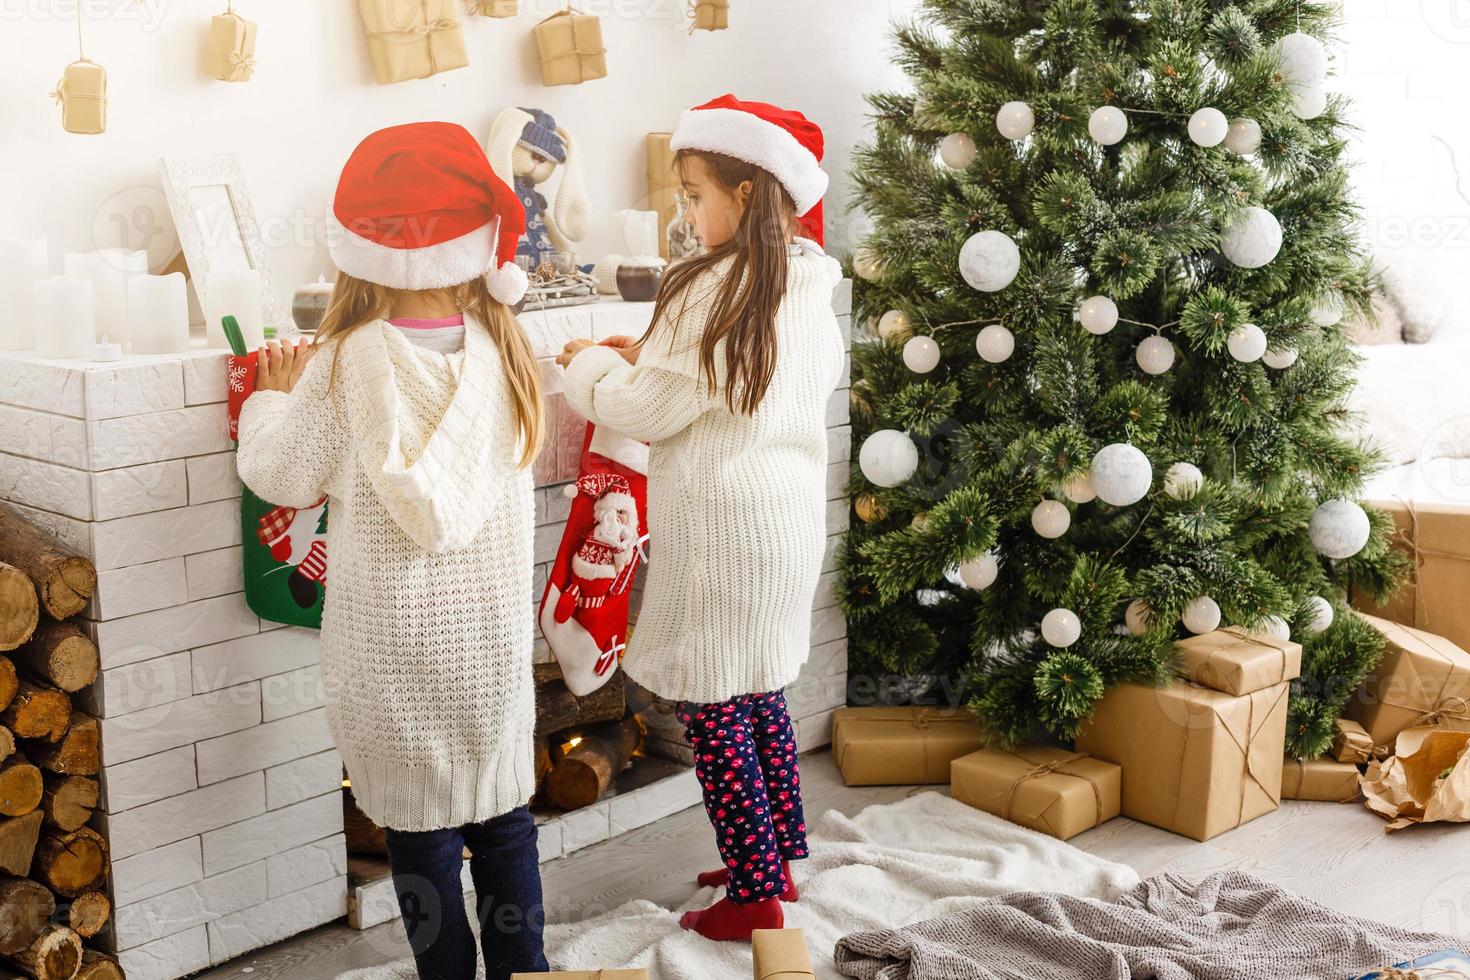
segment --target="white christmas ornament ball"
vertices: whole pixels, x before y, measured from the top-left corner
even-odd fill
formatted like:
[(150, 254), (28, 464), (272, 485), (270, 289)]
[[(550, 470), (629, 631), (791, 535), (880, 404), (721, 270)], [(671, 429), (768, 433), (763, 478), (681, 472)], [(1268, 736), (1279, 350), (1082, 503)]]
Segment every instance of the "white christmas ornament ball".
[(1158, 334), (1146, 338), (1138, 345), (1135, 356), (1139, 367), (1148, 375), (1160, 375), (1166, 372), (1172, 367), (1175, 360), (1175, 350), (1171, 341)]
[(1211, 632), (1217, 628), (1221, 621), (1221, 611), (1219, 605), (1210, 596), (1198, 596), (1187, 605), (1181, 618), (1186, 629), (1195, 634), (1201, 634)]
[(1286, 81), (1296, 84), (1320, 84), (1326, 77), (1329, 65), (1327, 49), (1319, 39), (1301, 32), (1295, 32), (1279, 39), (1272, 47), (1279, 61), (1281, 75)]
[(1083, 301), (1079, 309), (1079, 321), (1085, 330), (1092, 334), (1101, 336), (1110, 332), (1116, 325), (1119, 319), (1119, 311), (1114, 301), (1107, 296), (1095, 295)]
[(1061, 488), (1063, 495), (1075, 503), (1082, 504), (1092, 501), (1096, 496), (1089, 474), (1084, 472), (1076, 475), (1067, 480)]
[(956, 570), (959, 583), (969, 589), (982, 590), (992, 585), (998, 576), (998, 557), (995, 552), (989, 552), (976, 559), (962, 563)]
[(907, 434), (898, 430), (884, 429), (873, 432), (861, 445), (859, 459), (860, 470), (872, 484), (882, 487), (896, 487), (914, 474), (918, 464), (918, 450)]
[(1258, 151), (1262, 141), (1262, 131), (1258, 121), (1248, 117), (1242, 117), (1231, 121), (1224, 143), (1228, 150), (1240, 156), (1248, 156)]
[(1317, 507), (1309, 522), (1309, 536), (1316, 550), (1325, 557), (1333, 559), (1345, 559), (1357, 554), (1368, 541), (1371, 530), (1370, 521), (1365, 511), (1355, 502), (1338, 499), (1324, 502)]
[(1011, 357), (1015, 346), (1014, 336), (1010, 330), (998, 324), (992, 324), (983, 328), (977, 335), (975, 344), (977, 353), (986, 362), (994, 364), (1002, 363)]
[(939, 154), (942, 161), (949, 169), (957, 171), (967, 169), (977, 156), (977, 148), (972, 138), (967, 133), (950, 133), (940, 143)]
[(1024, 139), (1033, 131), (1035, 123), (1034, 112), (1028, 104), (1022, 101), (1012, 101), (1003, 104), (997, 112), (996, 125), (1001, 135), (1010, 140)]
[(1091, 463), (1090, 476), (1092, 486), (1098, 498), (1113, 506), (1128, 506), (1140, 500), (1148, 493), (1152, 480), (1152, 467), (1146, 455), (1140, 450), (1128, 443), (1116, 443), (1105, 446), (1097, 452)]
[(1031, 523), (1037, 534), (1044, 538), (1055, 539), (1065, 534), (1070, 525), (1071, 518), (1070, 513), (1065, 505), (1058, 501), (1048, 499), (1040, 502), (1033, 510), (1031, 516)]
[(880, 317), (878, 325), (878, 335), (885, 340), (902, 339), (910, 333), (911, 325), (909, 318), (899, 310), (889, 310)]
[(1288, 622), (1282, 617), (1275, 615), (1268, 615), (1258, 624), (1252, 632), (1254, 636), (1283, 643), (1290, 640), (1290, 627)]
[(1015, 278), (1020, 268), (1020, 252), (1015, 242), (1005, 233), (995, 230), (985, 230), (972, 235), (963, 245), (959, 258), (959, 267), (963, 278), (974, 289), (987, 292), (994, 292), (1006, 288)]
[(1304, 628), (1308, 634), (1318, 634), (1329, 628), (1333, 623), (1335, 614), (1332, 604), (1325, 598), (1321, 596), (1313, 596), (1307, 600), (1306, 608), (1311, 618)]
[(1126, 608), (1124, 614), (1124, 623), (1127, 630), (1131, 635), (1138, 636), (1148, 632), (1152, 623), (1153, 611), (1143, 599), (1134, 599)]
[(902, 355), (905, 365), (913, 372), (923, 374), (931, 372), (938, 366), (940, 359), (940, 347), (930, 336), (916, 336), (909, 339), (903, 347)]
[(1250, 269), (1259, 268), (1271, 262), (1279, 252), (1282, 242), (1282, 230), (1275, 216), (1265, 209), (1255, 206), (1246, 208), (1222, 231), (1221, 250), (1227, 259), (1237, 266)]
[(1103, 145), (1115, 145), (1126, 136), (1128, 129), (1127, 115), (1120, 109), (1114, 106), (1101, 106), (1091, 113), (1088, 124), (1088, 132), (1094, 140)]
[(1292, 366), (1297, 360), (1299, 355), (1296, 348), (1289, 346), (1277, 348), (1269, 348), (1261, 357), (1266, 366), (1275, 370), (1283, 370)]
[(1065, 608), (1054, 608), (1042, 617), (1041, 630), (1043, 639), (1051, 646), (1059, 648), (1066, 648), (1077, 642), (1081, 634), (1081, 623), (1075, 613)]
[(853, 265), (855, 274), (866, 281), (874, 281), (881, 277), (881, 263), (876, 253), (869, 246), (860, 246), (854, 254)]
[(1267, 349), (1268, 343), (1265, 333), (1257, 325), (1248, 323), (1235, 328), (1227, 337), (1227, 348), (1232, 358), (1243, 363), (1251, 363), (1260, 359)]
[(1327, 100), (1326, 90), (1319, 84), (1309, 85), (1299, 85), (1293, 84), (1288, 87), (1292, 98), (1290, 111), (1301, 120), (1315, 119), (1325, 111)]
[(1226, 116), (1219, 110), (1212, 107), (1205, 107), (1194, 112), (1188, 122), (1188, 131), (1190, 139), (1196, 144), (1202, 147), (1214, 147), (1226, 140), (1229, 130), (1229, 123)]
[(1192, 497), (1201, 489), (1204, 479), (1202, 471), (1192, 463), (1180, 461), (1171, 465), (1166, 472), (1164, 480), (1164, 490), (1171, 498), (1180, 499)]
[(1322, 301), (1314, 305), (1310, 313), (1310, 318), (1313, 324), (1324, 328), (1334, 326), (1342, 320), (1345, 311), (1340, 296), (1334, 293)]

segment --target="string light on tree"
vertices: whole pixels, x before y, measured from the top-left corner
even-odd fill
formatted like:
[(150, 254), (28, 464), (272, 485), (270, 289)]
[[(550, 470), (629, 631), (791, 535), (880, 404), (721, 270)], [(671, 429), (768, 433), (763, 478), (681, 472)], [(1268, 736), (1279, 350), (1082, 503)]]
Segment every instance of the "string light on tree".
[(1004, 362), (1012, 356), (1015, 346), (1014, 336), (1010, 330), (1000, 324), (991, 324), (979, 331), (976, 338), (976, 350), (978, 355), (988, 363), (997, 364)]
[(1083, 504), (1090, 502), (1097, 497), (1090, 476), (1086, 471), (1070, 477), (1061, 487), (1061, 493), (1074, 503)]
[(1147, 495), (1152, 482), (1152, 467), (1146, 455), (1136, 447), (1127, 443), (1114, 443), (1101, 448), (1091, 461), (1090, 476), (1092, 487), (1099, 499), (1114, 506), (1127, 506), (1137, 502)]
[(1261, 357), (1266, 366), (1275, 370), (1285, 370), (1295, 364), (1299, 355), (1298, 350), (1291, 346), (1269, 348)]
[(886, 341), (900, 340), (909, 336), (911, 329), (911, 322), (905, 313), (895, 309), (890, 309), (880, 317), (878, 324), (878, 335)]
[(876, 486), (888, 488), (900, 485), (913, 475), (918, 466), (918, 450), (906, 432), (890, 429), (882, 429), (874, 432), (865, 439), (860, 449), (859, 464), (863, 476)]
[(956, 132), (948, 135), (940, 142), (939, 153), (942, 163), (951, 170), (960, 171), (969, 167), (977, 155), (977, 149), (973, 140), (968, 134)]
[(1126, 114), (1116, 106), (1106, 105), (1094, 110), (1089, 117), (1088, 130), (1093, 140), (1100, 144), (1107, 146), (1115, 145), (1124, 139), (1128, 131), (1128, 122)]
[(1252, 363), (1260, 359), (1267, 349), (1268, 341), (1264, 331), (1254, 323), (1246, 323), (1232, 330), (1227, 339), (1227, 348), (1232, 358), (1243, 363)]
[(1250, 156), (1258, 151), (1262, 142), (1262, 130), (1255, 118), (1241, 117), (1231, 121), (1224, 143), (1227, 149), (1238, 156)]
[(1003, 232), (995, 230), (985, 230), (972, 235), (962, 247), (959, 258), (959, 268), (962, 276), (972, 288), (985, 292), (995, 292), (1003, 289), (1015, 279), (1020, 267), (1020, 251), (1014, 240)]
[(1221, 610), (1216, 601), (1207, 595), (1201, 595), (1192, 600), (1186, 607), (1182, 615), (1181, 620), (1186, 629), (1196, 635), (1211, 632), (1219, 627), (1221, 620)]
[(1273, 260), (1279, 252), (1282, 242), (1282, 230), (1276, 217), (1264, 208), (1253, 206), (1244, 209), (1232, 219), (1222, 232), (1221, 251), (1230, 262), (1242, 268), (1252, 269), (1264, 266)]
[(979, 557), (962, 563), (946, 572), (946, 576), (953, 584), (977, 591), (986, 589), (995, 582), (998, 576), (999, 564), (998, 552), (990, 551)]
[(1324, 44), (1316, 38), (1302, 32), (1294, 32), (1279, 39), (1272, 46), (1272, 52), (1277, 58), (1280, 75), (1286, 82), (1294, 84), (1319, 84), (1325, 80), (1329, 66), (1328, 53)]
[(1311, 85), (1289, 84), (1288, 88), (1292, 100), (1288, 109), (1299, 119), (1310, 120), (1317, 118), (1325, 111), (1327, 103), (1327, 93), (1321, 84)]
[(1059, 501), (1047, 499), (1037, 504), (1031, 514), (1031, 523), (1037, 534), (1044, 538), (1057, 539), (1067, 532), (1071, 522), (1071, 516), (1067, 507)]
[(1334, 292), (1314, 305), (1310, 313), (1310, 321), (1317, 326), (1327, 328), (1337, 325), (1343, 318), (1345, 310), (1340, 294)]
[(1332, 625), (1335, 615), (1333, 606), (1327, 599), (1321, 596), (1311, 596), (1304, 605), (1309, 619), (1303, 630), (1309, 634), (1318, 634), (1326, 630)]
[(1164, 480), (1164, 492), (1173, 499), (1184, 499), (1192, 497), (1202, 488), (1204, 480), (1203, 472), (1192, 463), (1181, 461), (1171, 465), (1166, 472)]
[(1085, 330), (1092, 334), (1100, 336), (1109, 333), (1116, 325), (1119, 319), (1119, 312), (1115, 303), (1111, 298), (1101, 295), (1094, 295), (1083, 301), (1079, 308), (1078, 314), (1079, 322)]
[(1034, 129), (1035, 123), (1034, 112), (1025, 101), (1012, 101), (1003, 104), (997, 112), (996, 125), (1001, 135), (1009, 140), (1020, 140), (1029, 136)]
[(1268, 640), (1284, 643), (1290, 640), (1290, 625), (1285, 619), (1277, 615), (1268, 615), (1261, 620), (1251, 632), (1251, 635)]
[(854, 272), (857, 276), (866, 281), (875, 281), (881, 277), (882, 269), (878, 255), (872, 247), (863, 244), (855, 251), (853, 263)]
[(1139, 636), (1149, 631), (1152, 626), (1153, 611), (1144, 599), (1133, 599), (1126, 608), (1124, 614), (1124, 621), (1125, 627), (1130, 635)]
[(1175, 350), (1171, 341), (1161, 335), (1155, 334), (1144, 339), (1136, 348), (1135, 357), (1140, 369), (1147, 374), (1157, 376), (1165, 373), (1173, 366), (1175, 359)]
[(1309, 537), (1319, 554), (1331, 559), (1345, 559), (1354, 556), (1367, 544), (1371, 531), (1371, 524), (1365, 511), (1356, 502), (1340, 499), (1334, 499), (1322, 503), (1315, 509), (1308, 526)]
[(1195, 111), (1190, 117), (1187, 127), (1190, 140), (1202, 147), (1215, 147), (1225, 140), (1229, 131), (1229, 123), (1226, 116), (1218, 109), (1211, 107), (1205, 107)]
[(932, 371), (938, 366), (940, 359), (940, 347), (931, 337), (921, 335), (910, 338), (903, 347), (902, 356), (905, 365), (912, 371), (919, 374), (925, 374)]
[(1059, 607), (1051, 610), (1044, 615), (1041, 622), (1041, 634), (1046, 643), (1055, 648), (1067, 648), (1077, 642), (1081, 635), (1081, 622), (1075, 613), (1068, 609)]

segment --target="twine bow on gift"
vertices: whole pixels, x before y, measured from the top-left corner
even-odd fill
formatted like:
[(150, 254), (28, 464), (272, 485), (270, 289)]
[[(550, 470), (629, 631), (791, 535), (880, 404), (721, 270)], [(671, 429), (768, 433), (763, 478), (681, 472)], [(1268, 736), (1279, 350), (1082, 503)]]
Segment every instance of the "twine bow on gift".
[(246, 80), (254, 69), (257, 61), (251, 56), (240, 52), (233, 52), (230, 57), (230, 72), (228, 80), (234, 82)]
[(1224, 627), (1221, 632), (1236, 637), (1236, 641), (1211, 651), (1201, 666), (1206, 667), (1213, 671), (1219, 669), (1215, 666), (1217, 658), (1240, 647), (1263, 646), (1277, 651), (1280, 655), (1280, 662), (1276, 684), (1285, 681), (1289, 662), (1289, 651), (1288, 644), (1278, 642), (1268, 637), (1256, 636), (1248, 633), (1239, 626)]
[(1424, 713), (1407, 727), (1438, 726), (1447, 720), (1464, 721), (1470, 721), (1470, 702), (1465, 697), (1457, 696), (1450, 696), (1442, 699), (1435, 708)]
[(435, 33), (451, 30), (460, 26), (457, 19), (450, 17), (431, 18), (428, 0), (423, 0), (421, 9), (424, 19), (423, 23), (370, 34), (371, 37), (395, 43), (411, 43), (422, 39), (428, 41), (428, 57), (431, 70), (429, 74), (437, 74), (439, 70), (431, 37)]
[[(1057, 773), (1084, 780), (1094, 791), (1097, 819), (1101, 819), (1103, 804), (1102, 792), (1097, 782), (1084, 773), (1069, 770), (1065, 768), (1075, 762), (1089, 757), (1086, 753), (1074, 753), (1069, 756), (1043, 763), (1032, 764), (1030, 768), (1018, 776), (1007, 790), (1000, 815), (1001, 819), (1009, 821), (1013, 800), (1022, 784), (1031, 779)], [(1024, 762), (1033, 762), (1016, 752), (1012, 751), (1007, 753)]]

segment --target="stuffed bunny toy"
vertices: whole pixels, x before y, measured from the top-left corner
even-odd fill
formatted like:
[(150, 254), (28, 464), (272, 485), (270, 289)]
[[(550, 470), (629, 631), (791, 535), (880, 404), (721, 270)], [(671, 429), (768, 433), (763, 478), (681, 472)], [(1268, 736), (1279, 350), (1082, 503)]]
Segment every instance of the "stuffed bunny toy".
[[(496, 174), (513, 187), (526, 212), (526, 231), (518, 246), (517, 255), (529, 258), (533, 269), (553, 251), (573, 251), (573, 244), (584, 239), (588, 231), (590, 207), (581, 177), (580, 157), (568, 132), (557, 126), (553, 117), (540, 109), (508, 108), (499, 113), (493, 122), (487, 144), (487, 155)], [(536, 188), (551, 178), (560, 165), (562, 174), (555, 202), (549, 211), (546, 197)]]

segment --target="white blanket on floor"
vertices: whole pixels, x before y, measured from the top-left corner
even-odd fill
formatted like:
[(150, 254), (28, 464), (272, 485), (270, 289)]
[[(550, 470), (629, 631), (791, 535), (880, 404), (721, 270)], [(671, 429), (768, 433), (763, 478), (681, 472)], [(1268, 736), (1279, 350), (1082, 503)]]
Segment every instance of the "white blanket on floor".
[[(1129, 867), (1100, 859), (1062, 842), (1012, 824), (928, 790), (893, 804), (869, 806), (854, 817), (828, 810), (809, 836), (811, 857), (793, 865), (801, 900), (784, 906), (787, 926), (805, 929), (818, 980), (841, 980), (831, 961), (837, 939), (852, 932), (896, 927), (952, 913), (989, 898), (1017, 891), (1043, 891), (1110, 900), (1139, 883), (1138, 875)], [(751, 976), (752, 963), (748, 944), (712, 942), (678, 927), (681, 911), (705, 907), (722, 895), (720, 889), (702, 888), (680, 909), (670, 911), (645, 900), (633, 900), (616, 909), (579, 922), (550, 924), (546, 936), (547, 955), (555, 970), (585, 970), (629, 966), (646, 966), (652, 980), (703, 980)], [(405, 961), (385, 967), (342, 974), (342, 980), (414, 980), (412, 962)]]

